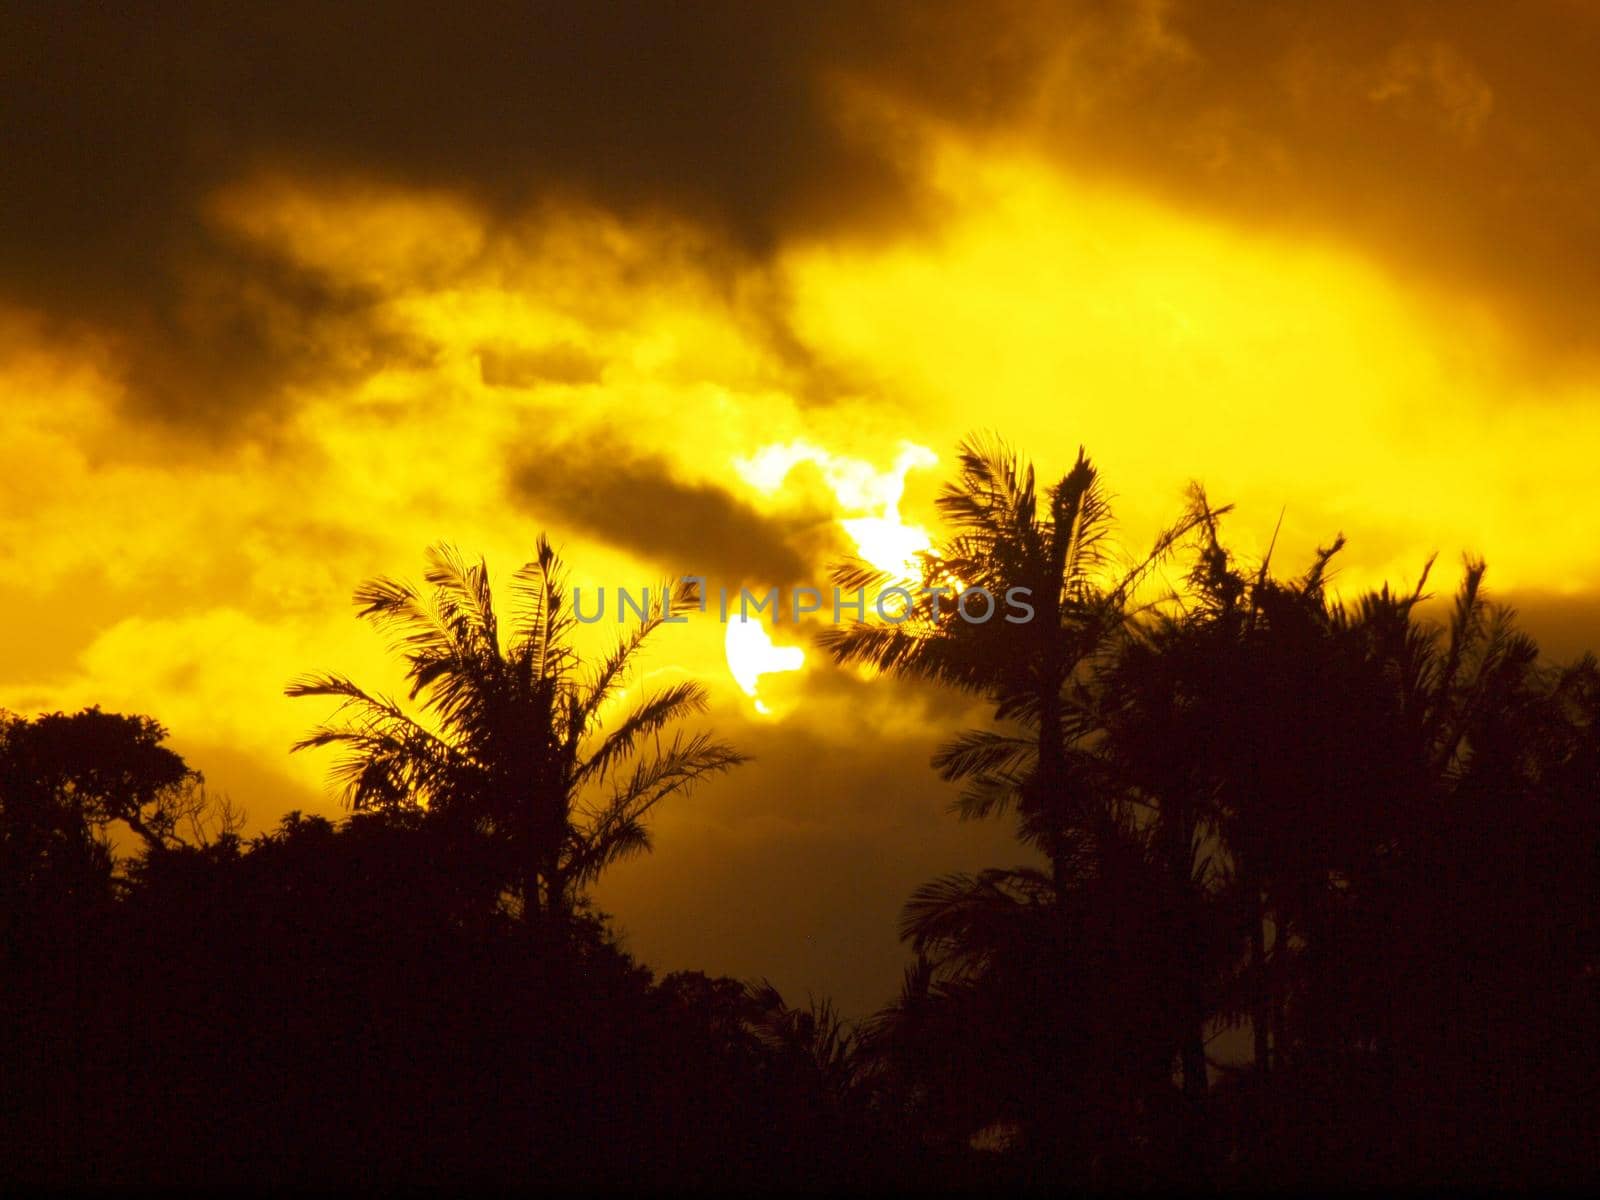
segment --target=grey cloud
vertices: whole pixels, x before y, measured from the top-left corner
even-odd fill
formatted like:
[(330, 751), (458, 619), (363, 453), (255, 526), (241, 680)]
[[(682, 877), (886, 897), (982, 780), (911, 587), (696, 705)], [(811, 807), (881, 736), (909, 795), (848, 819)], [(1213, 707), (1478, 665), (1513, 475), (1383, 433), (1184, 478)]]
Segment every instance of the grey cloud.
[(683, 481), (665, 460), (632, 450), (611, 438), (548, 445), (514, 465), (509, 482), (515, 500), (540, 520), (559, 521), (649, 559), (673, 574), (696, 573), (729, 585), (781, 586), (809, 581), (812, 565), (839, 551), (834, 523), (826, 511), (808, 509), (781, 517), (764, 515), (713, 483)]

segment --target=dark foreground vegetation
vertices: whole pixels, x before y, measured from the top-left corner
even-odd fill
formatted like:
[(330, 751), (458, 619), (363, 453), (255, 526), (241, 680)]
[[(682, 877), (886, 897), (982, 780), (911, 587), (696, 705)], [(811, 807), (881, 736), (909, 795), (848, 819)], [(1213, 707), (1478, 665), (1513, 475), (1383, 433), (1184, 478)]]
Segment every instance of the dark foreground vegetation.
[[(1115, 546), (1098, 480), (1087, 459), (1048, 489), (1002, 447), (969, 444), (940, 503), (950, 531), (922, 582), (1032, 589), (1035, 621), (976, 625), (916, 610), (906, 622), (830, 629), (823, 642), (836, 658), (967, 691), (993, 707), (992, 724), (954, 737), (933, 760), (965, 817), (1014, 820), (1026, 864), (933, 880), (909, 898), (901, 927), (912, 956), (898, 1001), (857, 1028), (822, 1003), (792, 1008), (770, 987), (682, 972), (657, 978), (618, 949), (584, 895), (610, 862), (648, 847), (647, 815), (658, 802), (742, 761), (734, 749), (682, 726), (704, 703), (696, 685), (675, 685), (601, 722), (656, 614), (599, 663), (573, 655), (559, 564), (547, 547), (512, 580), (515, 608), (502, 629), (483, 568), (436, 551), (422, 591), (385, 579), (363, 586), (356, 600), (407, 658), (418, 714), (336, 676), (306, 677), (290, 688), (343, 706), (305, 745), (339, 747), (348, 819), (294, 817), (248, 840), (148, 720), (92, 711), (0, 720), (0, 1056), (4, 1177), (58, 1184), (174, 1183), (895, 1188), (1585, 1183), (1600, 1173), (1600, 674), (1594, 659), (1554, 666), (1485, 595), (1476, 562), (1442, 620), (1424, 617), (1425, 581), (1340, 602), (1329, 588), (1339, 542), (1293, 572), (1232, 555), (1203, 493), (1143, 557)], [(862, 563), (844, 563), (842, 586), (890, 583)]]

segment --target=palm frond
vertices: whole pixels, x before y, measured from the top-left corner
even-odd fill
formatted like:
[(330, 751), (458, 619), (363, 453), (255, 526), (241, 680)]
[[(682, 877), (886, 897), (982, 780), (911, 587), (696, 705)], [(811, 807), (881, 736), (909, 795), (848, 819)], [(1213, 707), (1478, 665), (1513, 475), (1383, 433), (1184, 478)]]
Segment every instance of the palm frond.
[(746, 756), (704, 732), (687, 735), (680, 731), (665, 748), (660, 748), (652, 755), (636, 763), (632, 772), (623, 780), (614, 784), (611, 799), (596, 828), (601, 830), (611, 821), (643, 814), (668, 795), (690, 788), (704, 777), (730, 769), (749, 760)]
[(648, 852), (652, 841), (640, 813), (606, 823), (602, 829), (586, 837), (580, 837), (578, 848), (562, 868), (563, 877), (578, 887), (592, 883), (611, 865), (621, 859)]
[(1093, 574), (1104, 564), (1104, 543), (1109, 531), (1110, 510), (1101, 488), (1098, 473), (1080, 446), (1075, 466), (1051, 489), (1050, 557), (1052, 586), (1060, 589), (1064, 599), (1079, 599), (1090, 586)]
[(1037, 754), (1037, 743), (1031, 739), (998, 733), (992, 730), (975, 729), (964, 731), (942, 745), (933, 756), (932, 764), (944, 781), (951, 782), (975, 776), (988, 776), (1000, 773), (1014, 773), (1034, 760)]
[(513, 634), (518, 656), (526, 664), (526, 668), (535, 678), (561, 678), (570, 664), (565, 645), (574, 621), (565, 606), (565, 569), (557, 553), (545, 535), (541, 534), (537, 542), (535, 558), (514, 572), (511, 581), (513, 600)]
[(972, 435), (962, 441), (958, 449), (959, 478), (942, 489), (935, 503), (942, 516), (961, 533), (988, 547), (1004, 541), (1019, 541), (1030, 551), (1040, 544), (1033, 466), (1022, 466), (1014, 452), (999, 438)]
[(379, 577), (361, 584), (354, 592), (353, 601), (358, 607), (358, 615), (393, 635), (392, 648), (412, 662), (451, 658), (461, 653), (456, 633), (434, 607), (424, 602), (412, 585), (386, 577)]
[(462, 628), (469, 638), (462, 638), (481, 652), (494, 651), (498, 657), (498, 623), (494, 609), (486, 563), (481, 558), (476, 564), (468, 564), (454, 547), (441, 543), (427, 550), (428, 566), (424, 573), (424, 580), (434, 587), (442, 615), (449, 626)]
[(574, 780), (579, 785), (602, 780), (617, 763), (633, 754), (640, 739), (654, 735), (680, 719), (705, 710), (707, 693), (703, 685), (689, 681), (683, 681), (651, 694), (605, 737), (601, 743), (576, 770)]
[(1052, 880), (1034, 869), (990, 869), (974, 874), (959, 873), (943, 876), (915, 890), (902, 911), (899, 935), (918, 953), (941, 959), (954, 958), (959, 964), (959, 973), (980, 970), (1004, 943), (1018, 920), (1055, 902)]
[[(649, 612), (629, 633), (621, 637), (611, 652), (597, 665), (582, 696), (582, 703), (587, 716), (592, 717), (620, 683), (627, 677), (628, 669), (648, 638), (666, 622), (667, 609), (660, 601), (653, 598)], [(671, 588), (663, 584), (653, 595), (664, 595), (670, 591), (672, 611), (681, 613), (698, 603), (698, 586), (692, 581), (681, 580)]]

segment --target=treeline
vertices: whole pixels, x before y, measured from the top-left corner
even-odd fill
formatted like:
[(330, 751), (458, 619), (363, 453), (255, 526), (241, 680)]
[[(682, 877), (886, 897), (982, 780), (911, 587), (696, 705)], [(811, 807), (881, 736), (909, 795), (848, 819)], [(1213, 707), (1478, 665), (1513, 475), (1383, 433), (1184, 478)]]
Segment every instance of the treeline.
[(204, 848), (177, 848), (141, 857), (113, 890), (104, 877), (55, 880), (28, 910), (8, 904), (4, 1050), (7, 1178), (59, 1185), (482, 1186), (497, 1185), (703, 1187), (822, 1186), (841, 1174), (877, 1170), (862, 1127), (845, 1128), (803, 1042), (790, 1041), (779, 1004), (734, 981), (681, 972), (657, 980), (609, 942), (598, 920), (577, 915), (533, 929), (503, 911), (489, 872), (428, 815), (360, 813), (340, 825), (296, 815), (248, 844), (228, 836)]
[[(1338, 538), (1296, 574), (1238, 560), (1221, 538), (1222, 510), (1195, 488), (1189, 509), (1140, 556), (1116, 547), (1098, 474), (1086, 458), (1041, 493), (1031, 470), (1000, 445), (969, 443), (939, 503), (953, 536), (928, 563), (927, 580), (1031, 586), (1044, 619), (1005, 627), (933, 620), (829, 630), (835, 657), (963, 689), (994, 704), (994, 726), (960, 734), (934, 756), (940, 776), (963, 786), (956, 808), (968, 818), (1007, 814), (1048, 865), (941, 878), (919, 890), (906, 906), (902, 931), (918, 955), (898, 1006), (874, 1023), (882, 1062), (916, 1112), (921, 1135), (950, 1144), (981, 1130), (1015, 1139), (1024, 1157), (1096, 1183), (1217, 1181), (1238, 1185), (1570, 1181), (1595, 1176), (1600, 1160), (1595, 1082), (1600, 1061), (1600, 670), (1592, 656), (1564, 668), (1545, 663), (1509, 612), (1485, 598), (1483, 563), (1471, 561), (1445, 621), (1425, 618), (1427, 568), (1413, 587), (1335, 600), (1328, 582), (1344, 542)], [(842, 582), (880, 581), (859, 562), (840, 569)], [(1164, 594), (1152, 582), (1170, 571), (1180, 586)], [(1223, 1055), (1230, 1034), (1249, 1051)]]
[[(646, 848), (652, 807), (742, 760), (734, 748), (683, 726), (705, 703), (697, 685), (674, 684), (604, 722), (658, 611), (597, 662), (574, 654), (561, 565), (547, 545), (512, 580), (513, 611), (496, 614), (485, 565), (433, 551), (422, 590), (387, 578), (362, 586), (356, 602), (405, 656), (420, 714), (338, 676), (307, 676), (289, 689), (342, 705), (303, 745), (341, 749), (336, 774), (353, 814), (341, 823), (297, 816), (249, 841), (147, 719), (89, 712), (0, 721), (0, 920), (4, 935), (5, 1173), (51, 1183), (222, 1182), (810, 1187), (1095, 1186), (1582, 1182), (1600, 1173), (1600, 670), (1592, 658), (1554, 666), (1487, 596), (1475, 561), (1442, 621), (1425, 616), (1426, 581), (1340, 601), (1330, 589), (1340, 540), (1295, 571), (1235, 556), (1204, 493), (1141, 555), (1118, 545), (1097, 472), (1085, 456), (1047, 488), (1003, 445), (969, 442), (939, 503), (950, 533), (911, 582), (843, 562), (840, 586), (1028, 587), (1037, 618), (1020, 624), (940, 620), (930, 607), (822, 635), (835, 659), (966, 691), (992, 706), (992, 724), (951, 739), (933, 759), (964, 817), (1014, 820), (1025, 864), (933, 880), (908, 899), (901, 928), (912, 957), (898, 1001), (857, 1028), (822, 1003), (790, 1007), (771, 987), (681, 972), (658, 980), (616, 947), (585, 894), (610, 862)], [(137, 847), (118, 860), (113, 828)]]

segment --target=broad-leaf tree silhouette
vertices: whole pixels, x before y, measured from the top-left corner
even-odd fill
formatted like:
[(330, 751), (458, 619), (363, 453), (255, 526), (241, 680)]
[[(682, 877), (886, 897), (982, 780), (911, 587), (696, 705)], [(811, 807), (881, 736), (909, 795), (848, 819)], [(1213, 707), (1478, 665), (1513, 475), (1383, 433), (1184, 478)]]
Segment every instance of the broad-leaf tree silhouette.
[(96, 706), (71, 714), (57, 712), (26, 719), (0, 712), (0, 871), (8, 888), (25, 888), (42, 872), (51, 874), (50, 890), (109, 887), (115, 863), (114, 838), (119, 824), (133, 834), (146, 852), (159, 852), (182, 843), (236, 831), (241, 819), (224, 800), (207, 797), (201, 775), (164, 743), (168, 732), (150, 717), (103, 712)]

